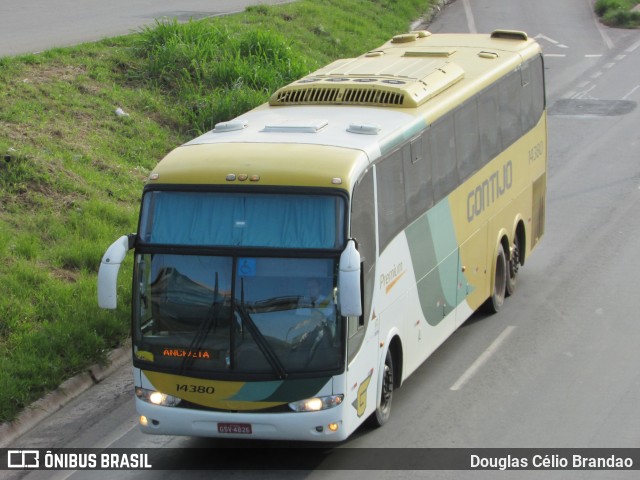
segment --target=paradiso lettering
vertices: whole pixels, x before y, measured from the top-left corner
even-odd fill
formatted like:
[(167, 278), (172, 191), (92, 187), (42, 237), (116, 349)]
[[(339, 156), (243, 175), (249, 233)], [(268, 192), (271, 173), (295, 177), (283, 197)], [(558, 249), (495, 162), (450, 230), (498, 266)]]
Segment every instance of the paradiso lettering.
[(480, 215), (485, 209), (489, 207), (510, 189), (512, 185), (513, 173), (512, 160), (503, 165), (502, 170), (498, 169), (488, 178), (480, 184), (473, 190), (469, 192), (467, 199), (467, 216), (468, 222), (472, 222), (474, 218)]

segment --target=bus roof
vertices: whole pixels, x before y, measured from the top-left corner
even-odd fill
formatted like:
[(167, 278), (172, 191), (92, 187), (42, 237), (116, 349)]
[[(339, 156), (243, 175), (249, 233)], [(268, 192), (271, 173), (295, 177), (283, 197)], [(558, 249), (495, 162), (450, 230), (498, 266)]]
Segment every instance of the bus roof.
[(274, 92), (269, 102), (230, 121), (218, 124), (215, 129), (177, 148), (160, 162), (151, 175), (151, 183), (204, 184), (236, 185), (244, 181), (258, 185), (275, 185), (337, 187), (349, 191), (364, 169), (384, 152), (409, 139), (472, 95), (492, 84), (496, 79), (517, 68), (524, 60), (540, 53), (538, 44), (521, 31), (496, 30), (491, 34), (432, 34), (422, 31), (397, 36), (378, 48), (356, 58), (339, 60)]

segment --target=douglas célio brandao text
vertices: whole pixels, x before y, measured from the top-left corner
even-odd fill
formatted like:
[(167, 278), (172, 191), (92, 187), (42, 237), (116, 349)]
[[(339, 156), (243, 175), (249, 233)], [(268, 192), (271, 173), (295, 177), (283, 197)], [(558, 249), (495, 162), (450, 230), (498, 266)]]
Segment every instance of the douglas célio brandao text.
[(470, 457), (470, 469), (494, 469), (499, 470), (522, 469), (595, 469), (599, 470), (614, 469), (631, 469), (635, 466), (632, 458), (613, 455), (609, 455), (600, 457), (596, 456), (585, 456), (578, 454), (567, 455), (551, 454), (536, 454), (529, 456), (517, 456), (509, 455), (495, 457), (472, 454)]

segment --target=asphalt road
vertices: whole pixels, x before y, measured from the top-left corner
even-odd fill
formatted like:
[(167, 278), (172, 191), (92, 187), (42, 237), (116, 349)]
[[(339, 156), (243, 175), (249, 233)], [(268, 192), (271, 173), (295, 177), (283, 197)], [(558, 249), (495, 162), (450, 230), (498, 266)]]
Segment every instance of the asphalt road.
[(241, 12), (250, 4), (271, 4), (284, 3), (291, 0), (180, 0), (179, 2), (167, 0), (3, 0), (0, 3), (0, 56), (34, 53), (47, 49), (77, 44), (130, 33), (163, 18), (177, 18), (181, 21), (219, 15)]
[[(391, 447), (536, 447), (540, 448), (605, 447), (640, 447), (640, 415), (636, 414), (640, 398), (640, 316), (638, 312), (638, 273), (640, 269), (640, 127), (640, 32), (599, 27), (587, 0), (456, 0), (428, 28), (432, 31), (490, 31), (496, 28), (523, 29), (540, 40), (545, 52), (549, 117), (549, 168), (546, 237), (521, 271), (517, 293), (508, 299), (500, 313), (490, 317), (474, 316), (460, 329), (395, 393), (391, 421), (379, 430), (361, 430), (338, 448)], [(140, 447), (213, 448), (229, 445), (216, 440), (143, 436), (136, 428), (129, 368), (124, 369), (80, 398), (18, 441), (16, 447)], [(400, 471), (348, 471), (349, 478), (393, 478), (494, 479), (497, 472)], [(284, 472), (190, 472), (186, 478), (344, 478), (346, 472), (320, 470)], [(528, 472), (507, 472), (499, 478), (536, 479), (637, 479), (637, 472)], [(114, 472), (70, 472), (58, 472), (57, 479), (110, 478)], [(172, 478), (172, 472), (125, 472), (121, 478)], [(51, 478), (50, 472), (33, 472), (25, 479)], [(253, 466), (250, 450), (246, 458), (247, 470)]]

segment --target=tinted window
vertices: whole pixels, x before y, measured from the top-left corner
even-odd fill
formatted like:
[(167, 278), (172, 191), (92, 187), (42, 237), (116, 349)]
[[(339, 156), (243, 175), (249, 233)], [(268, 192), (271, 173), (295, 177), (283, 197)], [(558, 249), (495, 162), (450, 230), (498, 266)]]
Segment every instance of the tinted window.
[(512, 144), (522, 135), (521, 116), (521, 81), (520, 70), (516, 70), (500, 81), (499, 88), (499, 99), (500, 127), (502, 139), (502, 147), (506, 149)]
[(376, 249), (375, 216), (373, 177), (372, 170), (369, 170), (356, 186), (353, 194), (352, 205), (351, 232), (351, 237), (357, 241), (358, 249), (365, 267), (371, 266), (375, 263)]
[(478, 102), (479, 131), (480, 135), (482, 164), (486, 164), (493, 158), (499, 154), (501, 150), (498, 96), (498, 86), (494, 85), (480, 94)]
[(459, 109), (454, 114), (456, 155), (457, 159), (458, 171), (460, 181), (464, 181), (482, 166), (480, 147), (478, 113), (477, 102), (473, 99), (468, 101)]
[(354, 358), (360, 347), (364, 338), (365, 326), (371, 313), (371, 308), (375, 279), (376, 240), (375, 223), (375, 215), (373, 169), (370, 169), (355, 187), (352, 199), (352, 207), (351, 236), (357, 240), (363, 268), (363, 315), (362, 319), (352, 318), (347, 318), (348, 338), (348, 355), (349, 361)]
[(407, 208), (408, 222), (415, 220), (433, 205), (433, 192), (431, 182), (431, 161), (429, 149), (429, 145), (427, 142), (427, 134), (423, 135), (415, 139), (410, 143), (409, 147), (404, 149), (403, 161), (406, 190), (406, 204)]
[(453, 120), (453, 116), (447, 116), (434, 124), (428, 134), (429, 138), (430, 150), (433, 166), (432, 175), (434, 198), (435, 202), (439, 201), (457, 187), (458, 183), (458, 178), (456, 170), (456, 159), (454, 135)]
[(529, 92), (528, 97), (531, 104), (528, 110), (528, 121), (527, 119), (528, 128), (532, 128), (537, 124), (544, 109), (545, 101), (543, 70), (542, 56), (538, 56), (529, 62), (528, 66)]
[(407, 217), (405, 201), (405, 188), (403, 170), (403, 161), (402, 150), (397, 150), (388, 157), (384, 159), (376, 166), (378, 205), (379, 237), (380, 237), (381, 249), (389, 243), (393, 237), (403, 229), (407, 223)]

